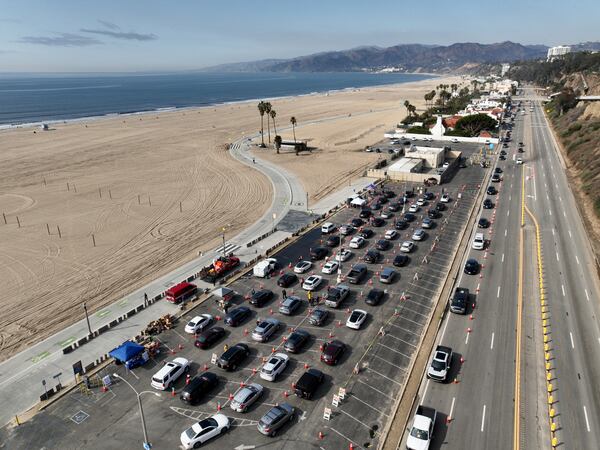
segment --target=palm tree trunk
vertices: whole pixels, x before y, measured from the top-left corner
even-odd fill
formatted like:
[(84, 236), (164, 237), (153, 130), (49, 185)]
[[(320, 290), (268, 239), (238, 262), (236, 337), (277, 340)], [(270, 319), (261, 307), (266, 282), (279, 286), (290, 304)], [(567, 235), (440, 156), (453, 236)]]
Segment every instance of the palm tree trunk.
[(275, 120), (275, 118), (273, 118), (274, 133), (276, 137), (277, 134)]
[(263, 147), (265, 146), (264, 141), (264, 117), (265, 116), (261, 115), (261, 142), (262, 142), (261, 146)]
[(267, 112), (267, 120), (268, 136), (268, 142), (271, 143), (270, 132), (270, 116)]
[(296, 143), (295, 127), (294, 123), (293, 125), (292, 123), (293, 128), (293, 132), (294, 142)]

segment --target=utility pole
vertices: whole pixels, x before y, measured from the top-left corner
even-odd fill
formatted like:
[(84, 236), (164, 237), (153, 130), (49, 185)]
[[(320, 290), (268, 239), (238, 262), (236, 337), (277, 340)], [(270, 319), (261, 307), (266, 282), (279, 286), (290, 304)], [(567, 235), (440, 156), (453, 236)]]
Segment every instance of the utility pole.
[(222, 228), (222, 232), (223, 250), (223, 255), (224, 259), (226, 257), (225, 244), (225, 227)]
[(83, 302), (83, 306), (86, 318), (88, 328), (89, 332), (89, 335), (92, 335), (92, 332), (90, 323), (88, 314), (87, 307), (85, 302)]

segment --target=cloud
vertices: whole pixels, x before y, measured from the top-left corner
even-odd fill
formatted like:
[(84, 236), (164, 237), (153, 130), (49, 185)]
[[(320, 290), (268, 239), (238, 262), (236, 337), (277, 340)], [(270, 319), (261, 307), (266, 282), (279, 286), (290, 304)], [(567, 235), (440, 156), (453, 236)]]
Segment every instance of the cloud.
[(111, 22), (99, 19), (98, 18), (98, 22), (107, 28), (115, 31), (120, 30), (120, 28), (118, 25)]
[(24, 36), (16, 41), (20, 43), (51, 46), (74, 47), (81, 47), (101, 44), (103, 43), (95, 38), (78, 34), (68, 33), (54, 33), (54, 36)]
[[(93, 29), (89, 29), (83, 28), (80, 32), (105, 36), (120, 39), (126, 40), (147, 41), (155, 40), (159, 37), (154, 34), (144, 34), (133, 32), (126, 32), (106, 30)], [(116, 30), (113, 27), (112, 30)], [(113, 26), (117, 25), (111, 24)]]

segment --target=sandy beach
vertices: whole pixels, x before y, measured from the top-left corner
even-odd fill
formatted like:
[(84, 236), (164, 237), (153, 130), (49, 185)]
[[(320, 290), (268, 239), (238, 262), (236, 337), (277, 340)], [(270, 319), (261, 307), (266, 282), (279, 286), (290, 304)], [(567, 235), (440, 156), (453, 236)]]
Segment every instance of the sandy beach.
[[(47, 132), (29, 128), (0, 131), (0, 211), (6, 218), (0, 217), (0, 278), (3, 282), (0, 325), (0, 361), (82, 318), (80, 304), (85, 300), (92, 313), (218, 244), (223, 225), (232, 236), (261, 217), (272, 201), (271, 182), (253, 168), (240, 164), (228, 154), (227, 144), (243, 136), (256, 133), (261, 124), (255, 102), (55, 125)], [(299, 97), (270, 100), (277, 112), (276, 124), (284, 139), (292, 139), (289, 116), (297, 117), (296, 136), (315, 147), (315, 151), (297, 156), (292, 152), (277, 155), (273, 149), (255, 149), (257, 156), (276, 162), (298, 176), (314, 202), (360, 174), (378, 155), (363, 152), (365, 146), (376, 142), (405, 116), (404, 99), (420, 108), (424, 105), (423, 95), (438, 84), (460, 82), (458, 78), (437, 78), (413, 83)]]

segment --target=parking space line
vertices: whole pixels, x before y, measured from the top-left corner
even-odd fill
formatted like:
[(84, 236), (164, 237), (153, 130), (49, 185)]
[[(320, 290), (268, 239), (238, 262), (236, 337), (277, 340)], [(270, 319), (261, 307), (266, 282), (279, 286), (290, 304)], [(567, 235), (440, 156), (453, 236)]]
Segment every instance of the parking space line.
[(386, 417), (388, 417), (388, 414), (387, 414), (382, 411), (378, 409), (366, 402), (357, 397), (354, 393), (350, 392), (348, 395), (353, 398), (357, 400), (365, 405), (370, 408), (385, 416)]
[(423, 314), (410, 308), (409, 308), (405, 305), (403, 305), (402, 310), (402, 311), (406, 310), (419, 315), (425, 317), (425, 319), (428, 319), (429, 315), (427, 314)]
[(384, 337), (390, 337), (413, 347), (417, 348), (417, 345), (411, 343), (397, 337), (392, 335), (391, 333), (386, 333)]
[(379, 389), (375, 388), (369, 384), (366, 383), (360, 380), (355, 380), (357, 381), (364, 386), (366, 386), (371, 389), (372, 389), (376, 392), (378, 392), (385, 397), (390, 398), (388, 399), (393, 400), (394, 398), (389, 396), (389, 395), (384, 392), (380, 391)]
[(406, 372), (407, 369), (397, 365), (373, 353), (371, 356), (383, 361), (388, 364), (393, 366), (405, 372)]
[(395, 383), (399, 386), (402, 386), (402, 383), (400, 383), (395, 380), (393, 380), (389, 377), (387, 377), (383, 374), (378, 372), (374, 369), (371, 367), (367, 367), (367, 371), (368, 370), (393, 383)]
[(363, 422), (345, 411), (341, 408), (339, 408), (338, 411), (342, 413), (351, 418), (362, 425), (366, 428), (370, 430), (371, 430), (371, 426), (368, 425)]
[(576, 261), (579, 266), (580, 264), (579, 260), (577, 256), (577, 255), (575, 255)]
[(497, 298), (501, 297), (500, 296), (500, 294), (501, 286), (498, 286), (497, 291)]
[(411, 357), (399, 351), (392, 348), (381, 343), (378, 343), (379, 346), (386, 348), (395, 353), (399, 354), (404, 357), (408, 359), (412, 358)]
[(416, 336), (420, 336), (420, 333), (417, 333), (409, 329), (401, 327), (401, 326), (393, 324), (391, 321), (388, 325), (388, 326), (392, 326), (400, 329)]
[(333, 431), (347, 441), (352, 443), (353, 444), (353, 448), (358, 448), (363, 449), (363, 447), (359, 446), (352, 440), (347, 437), (335, 429), (331, 427), (328, 427), (329, 429)]
[(400, 315), (401, 316), (397, 316), (397, 320), (405, 320), (414, 323), (416, 325), (423, 326), (424, 324), (412, 320), (407, 318)]

